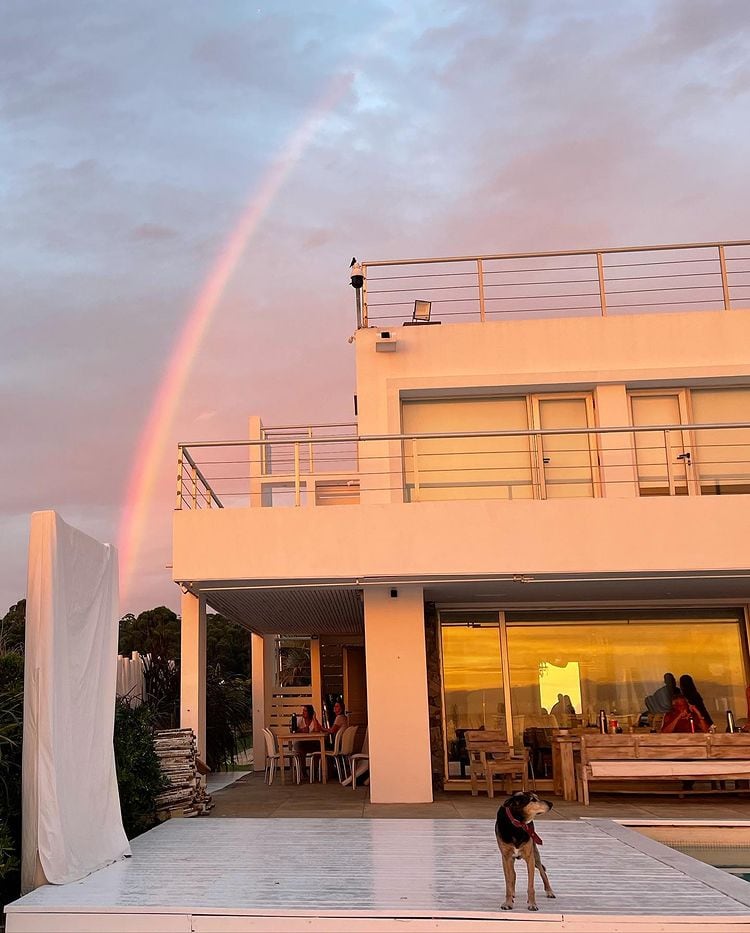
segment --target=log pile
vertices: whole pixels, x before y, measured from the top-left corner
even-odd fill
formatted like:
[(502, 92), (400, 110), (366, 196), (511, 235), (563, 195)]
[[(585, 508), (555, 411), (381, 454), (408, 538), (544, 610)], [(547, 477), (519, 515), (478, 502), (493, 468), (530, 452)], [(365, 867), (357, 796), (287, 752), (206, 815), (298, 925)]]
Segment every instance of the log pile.
[(156, 799), (157, 812), (163, 817), (189, 817), (198, 816), (208, 812), (212, 807), (211, 797), (207, 794), (198, 772), (198, 762), (195, 735), (191, 729), (157, 730), (154, 735), (154, 745), (162, 773), (170, 784)]

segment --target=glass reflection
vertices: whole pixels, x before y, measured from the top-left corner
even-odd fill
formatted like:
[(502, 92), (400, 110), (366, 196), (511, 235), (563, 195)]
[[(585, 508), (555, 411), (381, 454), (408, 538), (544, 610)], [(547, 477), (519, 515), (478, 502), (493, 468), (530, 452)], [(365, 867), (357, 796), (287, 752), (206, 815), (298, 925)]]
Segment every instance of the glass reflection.
[(441, 628), (442, 636), (443, 678), (448, 768), (448, 777), (466, 777), (467, 760), (464, 734), (467, 729), (505, 729), (499, 630), (498, 624), (469, 622), (461, 624), (443, 624)]
[(744, 712), (745, 703), (740, 627), (738, 622), (703, 622), (688, 618), (665, 621), (568, 624), (508, 625), (508, 642), (514, 734), (517, 740), (529, 726), (594, 725), (599, 708), (616, 718), (624, 729), (637, 725), (649, 698), (662, 686), (665, 672), (672, 672), (678, 678), (686, 672), (693, 677), (714, 721), (721, 729), (726, 709)]

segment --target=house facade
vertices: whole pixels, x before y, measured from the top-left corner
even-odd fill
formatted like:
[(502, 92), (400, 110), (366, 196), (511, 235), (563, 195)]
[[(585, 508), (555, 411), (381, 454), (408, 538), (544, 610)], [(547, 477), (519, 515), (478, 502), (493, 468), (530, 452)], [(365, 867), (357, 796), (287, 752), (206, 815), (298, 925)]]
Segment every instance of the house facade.
[[(602, 709), (627, 730), (649, 709), (666, 673), (692, 675), (719, 730), (730, 708), (739, 720), (746, 715), (750, 568), (750, 247), (742, 242), (579, 252), (364, 263), (356, 334), (356, 424), (267, 427), (253, 416), (247, 440), (181, 446), (174, 528), (173, 579), (182, 586), (182, 720), (205, 738), (205, 614), (207, 605), (247, 628), (253, 643), (253, 729), (283, 721), (292, 705), (340, 693), (368, 734), (372, 802), (430, 802), (435, 785), (461, 789), (465, 780), (464, 729), (502, 729), (518, 747), (539, 727), (594, 722)], [(285, 650), (306, 644), (311, 668), (306, 686), (285, 687), (281, 673)]]

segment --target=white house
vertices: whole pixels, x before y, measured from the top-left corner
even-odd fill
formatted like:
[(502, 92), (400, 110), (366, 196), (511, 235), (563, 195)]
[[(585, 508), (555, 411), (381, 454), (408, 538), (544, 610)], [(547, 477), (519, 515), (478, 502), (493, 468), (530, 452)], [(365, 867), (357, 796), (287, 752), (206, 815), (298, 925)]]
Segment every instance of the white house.
[(286, 638), (310, 639), (311, 686), (291, 692), (296, 704), (304, 694), (319, 709), (323, 695), (342, 692), (355, 719), (369, 727), (372, 802), (430, 802), (434, 783), (462, 787), (462, 729), (501, 728), (520, 746), (528, 729), (572, 715), (587, 723), (603, 708), (625, 728), (634, 723), (667, 672), (692, 675), (719, 730), (728, 708), (746, 716), (750, 574), (750, 242), (575, 252), (364, 263), (359, 326), (355, 333), (357, 419), (350, 425), (267, 428), (254, 416), (246, 441), (181, 446), (172, 574), (185, 591), (182, 606), (182, 718), (205, 741), (205, 610), (207, 604), (252, 631), (255, 732), (289, 711), (276, 677)]

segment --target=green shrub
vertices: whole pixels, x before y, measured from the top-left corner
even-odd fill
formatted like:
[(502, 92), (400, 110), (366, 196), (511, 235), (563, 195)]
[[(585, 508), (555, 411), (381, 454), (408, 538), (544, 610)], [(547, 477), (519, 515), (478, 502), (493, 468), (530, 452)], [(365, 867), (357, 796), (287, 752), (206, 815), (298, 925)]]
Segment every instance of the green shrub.
[(7, 651), (0, 643), (0, 906), (18, 897), (20, 887), (21, 795), (21, 760), (22, 752), (24, 661), (22, 653), (16, 648)]
[(115, 758), (123, 824), (129, 839), (157, 825), (155, 809), (155, 798), (168, 784), (161, 773), (153, 742), (154, 715), (149, 705), (132, 706), (127, 701), (119, 699), (116, 703), (114, 733)]
[(234, 763), (239, 751), (240, 739), (251, 727), (250, 682), (239, 678), (225, 678), (218, 666), (207, 668), (206, 689), (206, 762), (213, 771), (226, 770)]

